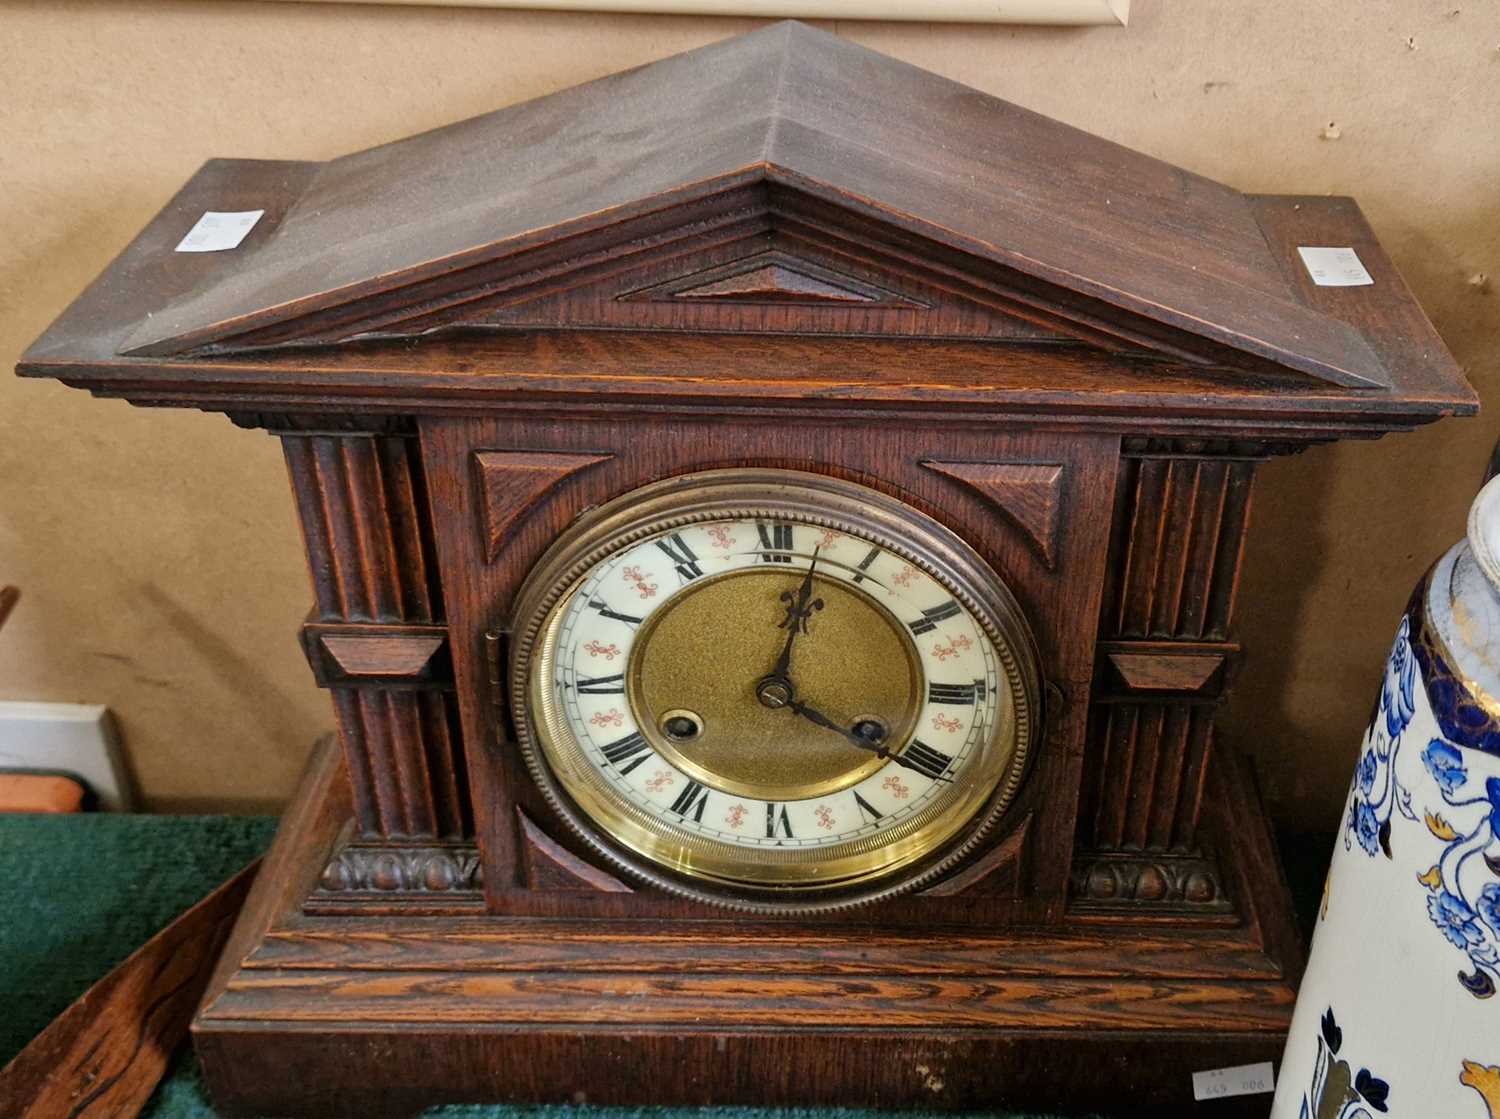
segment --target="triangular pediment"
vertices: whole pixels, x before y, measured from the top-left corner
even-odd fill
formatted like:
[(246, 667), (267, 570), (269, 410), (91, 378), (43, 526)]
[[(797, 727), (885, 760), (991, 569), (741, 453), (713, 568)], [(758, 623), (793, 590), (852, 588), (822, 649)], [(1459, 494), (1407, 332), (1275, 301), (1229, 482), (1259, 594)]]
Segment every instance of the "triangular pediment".
[(674, 300), (695, 300), (717, 302), (784, 302), (814, 304), (831, 303), (843, 304), (875, 302), (877, 297), (859, 291), (848, 284), (833, 282), (810, 276), (805, 272), (779, 263), (759, 264), (721, 279), (707, 281), (673, 291), (669, 297)]
[(452, 329), (579, 328), (844, 334), (1082, 343), (1226, 369), (1280, 368), (1332, 386), (1382, 387), (1387, 372), (1359, 328), (1316, 309), (1297, 280), (1290, 246), (1271, 244), (1246, 195), (800, 24), (786, 23), (376, 149), (319, 165), (283, 214), (269, 216), (236, 254), (211, 262), (118, 348), (123, 355), (166, 357), (418, 335)]
[(679, 228), (640, 238), (637, 222), (622, 222), (580, 258), (570, 244), (542, 246), (446, 281), (442, 299), (428, 298), (426, 284), (393, 290), (328, 311), (284, 318), (216, 344), (216, 350), (422, 336), (438, 331), (531, 328), (581, 328), (744, 333), (858, 334), (864, 336), (1001, 339), (1017, 341), (1096, 341), (1095, 333), (1040, 305), (1028, 307), (1008, 299), (993, 277), (964, 283), (883, 242), (879, 226), (867, 228), (859, 245), (804, 214), (794, 236), (783, 227), (807, 200), (762, 182), (685, 206)]
[(626, 298), (656, 302), (696, 301), (718, 303), (787, 303), (814, 306), (822, 304), (914, 307), (920, 305), (903, 297), (850, 277), (779, 254), (764, 254), (704, 273), (695, 274), (635, 293)]

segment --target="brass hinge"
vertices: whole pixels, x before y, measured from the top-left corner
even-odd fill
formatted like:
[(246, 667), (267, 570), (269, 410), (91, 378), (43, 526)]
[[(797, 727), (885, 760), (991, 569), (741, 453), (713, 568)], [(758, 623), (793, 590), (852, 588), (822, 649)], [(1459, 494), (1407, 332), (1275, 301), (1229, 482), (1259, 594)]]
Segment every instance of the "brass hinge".
[(495, 714), (496, 747), (514, 745), (516, 738), (505, 678), (505, 665), (509, 634), (508, 630), (498, 627), (486, 632), (484, 637), (491, 703)]

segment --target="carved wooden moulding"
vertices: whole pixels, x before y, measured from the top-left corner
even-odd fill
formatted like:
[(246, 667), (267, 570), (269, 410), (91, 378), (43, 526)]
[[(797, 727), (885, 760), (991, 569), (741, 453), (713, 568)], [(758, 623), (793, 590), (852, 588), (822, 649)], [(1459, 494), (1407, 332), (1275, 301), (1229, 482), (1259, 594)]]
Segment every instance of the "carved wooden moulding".
[[(1213, 728), (1234, 681), (1236, 588), (1256, 462), (1337, 437), (1370, 437), (1476, 408), (1473, 395), (1350, 199), (1248, 196), (794, 23), (781, 25), (327, 164), (212, 160), (25, 356), (20, 370), (144, 404), (214, 409), (283, 440), (313, 585), (301, 644), (339, 724), (339, 753), (315, 760), (195, 1026), (204, 1069), (222, 1107), (245, 1113), (397, 1114), (441, 1100), (910, 1105), (1171, 1104), (1186, 1097), (1183, 1071), (1277, 1054), (1301, 957), (1249, 770)], [(173, 252), (203, 211), (265, 211), (241, 245), (215, 254)], [(1354, 247), (1372, 283), (1319, 288), (1295, 252), (1304, 245)]]

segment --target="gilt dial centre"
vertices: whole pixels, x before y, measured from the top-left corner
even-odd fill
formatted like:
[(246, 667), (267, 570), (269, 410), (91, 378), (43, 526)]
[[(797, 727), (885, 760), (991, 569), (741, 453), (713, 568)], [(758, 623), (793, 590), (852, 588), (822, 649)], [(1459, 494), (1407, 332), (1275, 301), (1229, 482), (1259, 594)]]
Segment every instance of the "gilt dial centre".
[[(806, 701), (849, 728), (859, 716), (877, 720), (901, 734), (912, 728), (921, 706), (921, 670), (912, 641), (892, 614), (859, 588), (814, 573), (806, 598), (823, 605), (815, 611), (796, 611), (798, 593), (807, 578), (807, 560), (783, 568), (738, 570), (693, 581), (660, 607), (639, 630), (626, 667), (627, 693), (637, 722), (658, 752), (693, 778), (722, 790), (777, 802), (821, 795), (854, 785), (884, 764), (878, 755), (785, 708)], [(681, 709), (695, 711), (702, 720), (701, 732), (689, 740), (656, 733), (664, 712)], [(784, 677), (764, 674), (784, 653), (792, 638)]]

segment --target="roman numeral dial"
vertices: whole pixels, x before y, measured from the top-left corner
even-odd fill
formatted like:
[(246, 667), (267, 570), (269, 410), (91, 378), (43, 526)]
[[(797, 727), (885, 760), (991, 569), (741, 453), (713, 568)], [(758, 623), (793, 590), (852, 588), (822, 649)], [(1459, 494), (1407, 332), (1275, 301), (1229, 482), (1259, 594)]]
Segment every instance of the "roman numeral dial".
[(929, 702), (936, 704), (971, 706), (975, 704), (981, 692), (983, 685), (982, 680), (967, 684), (955, 684), (934, 682), (929, 685)]
[(963, 612), (961, 607), (956, 601), (950, 600), (943, 604), (923, 610), (920, 618), (908, 623), (912, 633), (919, 636), (935, 631), (940, 623), (959, 616)]
[(920, 772), (932, 779), (941, 778), (953, 762), (953, 757), (918, 740), (913, 740), (901, 755)]
[(671, 804), (671, 811), (684, 818), (691, 817), (695, 823), (702, 823), (709, 794), (706, 788), (694, 781), (689, 781)]
[(579, 695), (620, 695), (624, 693), (624, 677), (622, 672), (610, 675), (592, 678), (588, 677), (578, 677), (576, 684), (576, 688)]
[(786, 806), (767, 802), (766, 808), (765, 831), (766, 838), (773, 839), (780, 835), (788, 839), (793, 838), (792, 828)]
[(673, 533), (668, 539), (656, 541), (657, 546), (671, 561), (678, 576), (684, 583), (702, 577), (704, 573), (698, 561), (698, 557), (680, 533)]
[[(873, 492), (825, 478), (806, 496), (805, 476), (770, 473), (787, 480), (738, 505), (674, 480), (584, 515), (569, 531), (567, 549), (547, 562), (560, 580), (546, 596), (523, 587), (512, 628), (518, 637), (517, 671), (529, 671), (524, 717), (530, 771), (557, 794), (550, 802), (578, 809), (567, 820), (601, 847), (656, 864), (666, 885), (688, 883), (709, 892), (796, 899), (898, 874), (969, 827), (1012, 762), (1023, 695), (1009, 675), (997, 622), (969, 604), (987, 602), (985, 587), (941, 572), (982, 571), (978, 559), (958, 564), (952, 535), (922, 528), (923, 516)], [(840, 496), (825, 507), (817, 494), (823, 485)]]
[(791, 563), (793, 559), (792, 552), (794, 548), (795, 530), (791, 524), (782, 522), (757, 522), (755, 527), (761, 550), (761, 558), (764, 563)]
[(646, 755), (650, 749), (650, 744), (638, 733), (632, 733), (601, 748), (601, 752), (606, 763), (618, 767), (621, 774), (625, 775), (646, 760)]

